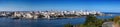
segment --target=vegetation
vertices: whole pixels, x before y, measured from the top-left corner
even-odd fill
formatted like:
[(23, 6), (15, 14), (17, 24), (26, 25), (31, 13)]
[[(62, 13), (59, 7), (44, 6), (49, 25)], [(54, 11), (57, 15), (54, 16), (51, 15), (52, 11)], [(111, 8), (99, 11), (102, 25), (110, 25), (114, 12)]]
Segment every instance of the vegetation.
[[(102, 24), (107, 21), (109, 21), (114, 22), (115, 26), (118, 27), (120, 27), (119, 24), (120, 26), (120, 16), (116, 16), (115, 18), (105, 19), (98, 19), (93, 15), (88, 15), (87, 17), (86, 15), (86, 20), (84, 24), (72, 25), (67, 24), (70, 26), (64, 26), (67, 27), (71, 26), (80, 27), (102, 27)], [(116, 25), (117, 25), (118, 26), (116, 26)]]
[[(84, 24), (76, 25), (73, 26), (77, 27), (101, 27), (101, 26), (103, 22), (103, 20), (99, 19), (98, 19), (93, 15), (88, 15), (87, 17), (86, 15), (86, 20)], [(69, 26), (64, 26), (67, 27)]]
[(95, 16), (89, 15), (86, 17), (86, 20), (85, 25), (91, 25), (91, 24), (96, 22), (97, 18)]
[(120, 16), (116, 16), (114, 19), (114, 22), (117, 23), (120, 21)]
[(73, 25), (69, 23), (67, 24), (65, 24), (64, 27), (73, 27)]
[(103, 20), (99, 19), (98, 20), (95, 16), (91, 15), (88, 15), (86, 18), (86, 22), (82, 25), (79, 26), (82, 27), (101, 27), (102, 23), (103, 23)]
[(113, 21), (114, 22), (114, 26), (116, 27), (120, 27), (120, 16), (116, 16)]

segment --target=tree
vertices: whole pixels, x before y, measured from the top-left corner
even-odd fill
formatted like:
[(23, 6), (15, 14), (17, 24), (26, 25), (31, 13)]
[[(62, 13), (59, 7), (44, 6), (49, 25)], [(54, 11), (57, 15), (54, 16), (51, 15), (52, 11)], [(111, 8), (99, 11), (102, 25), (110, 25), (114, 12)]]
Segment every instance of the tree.
[(97, 19), (96, 16), (92, 15), (88, 15), (87, 17), (86, 15), (86, 20), (84, 25), (86, 25), (86, 27), (100, 27), (102, 25), (103, 21), (102, 19)]
[(86, 20), (84, 24), (77, 25), (74, 27), (102, 27), (103, 22), (105, 21), (101, 19), (97, 19), (96, 16), (92, 15), (88, 15), (87, 17), (86, 15)]
[(93, 22), (94, 24), (97, 19), (96, 17), (92, 15), (88, 15), (87, 17), (86, 15), (86, 19), (85, 24), (87, 25), (91, 25)]
[(64, 27), (73, 27), (73, 25), (69, 23), (67, 24), (65, 24)]

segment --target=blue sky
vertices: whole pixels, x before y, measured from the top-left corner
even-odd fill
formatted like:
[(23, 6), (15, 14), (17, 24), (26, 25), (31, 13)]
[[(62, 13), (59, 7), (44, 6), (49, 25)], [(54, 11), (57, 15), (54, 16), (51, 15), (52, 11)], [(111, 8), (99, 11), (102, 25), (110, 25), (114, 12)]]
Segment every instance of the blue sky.
[(43, 10), (41, 11), (48, 10), (52, 10), (50, 9), (55, 10), (77, 10), (75, 11), (84, 10), (93, 10), (105, 12), (120, 12), (119, 9), (120, 11), (120, 1), (118, 0), (0, 0), (0, 11), (36, 11)]

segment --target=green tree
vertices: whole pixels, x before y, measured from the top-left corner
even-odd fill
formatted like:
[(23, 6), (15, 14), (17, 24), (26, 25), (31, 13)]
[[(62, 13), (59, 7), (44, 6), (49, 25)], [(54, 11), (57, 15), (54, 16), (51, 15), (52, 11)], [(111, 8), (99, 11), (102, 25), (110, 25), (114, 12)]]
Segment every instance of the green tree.
[(69, 23), (67, 24), (65, 24), (64, 27), (73, 27), (73, 25)]
[(86, 16), (85, 26), (86, 25), (90, 25), (94, 23), (96, 23), (94, 22), (98, 19), (96, 17), (92, 15), (90, 15)]
[(86, 15), (86, 20), (84, 24), (85, 27), (100, 27), (102, 25), (103, 21), (102, 19), (97, 19), (96, 16), (92, 15), (88, 15), (87, 17)]

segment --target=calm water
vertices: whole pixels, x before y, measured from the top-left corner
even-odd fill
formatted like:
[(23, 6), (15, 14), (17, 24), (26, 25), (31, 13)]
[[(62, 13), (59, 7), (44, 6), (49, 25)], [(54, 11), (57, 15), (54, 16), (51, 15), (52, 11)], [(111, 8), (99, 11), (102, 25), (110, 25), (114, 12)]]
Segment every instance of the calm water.
[[(38, 19), (34, 20), (30, 19), (16, 19), (4, 18), (0, 18), (0, 27), (65, 27), (62, 25), (70, 23), (74, 25), (77, 24), (83, 24), (85, 22), (85, 18), (76, 18), (70, 19), (72, 18), (62, 19), (54, 19), (50, 20), (44, 19)], [(102, 19), (100, 18), (105, 19), (112, 18), (117, 15), (115, 14), (112, 16), (97, 16), (97, 18), (99, 18)], [(120, 14), (119, 13), (119, 15), (120, 15)]]
[(51, 20), (43, 19), (38, 19), (34, 20), (30, 19), (16, 19), (4, 18), (0, 18), (0, 27), (63, 27), (64, 24), (66, 24), (70, 23), (74, 25), (75, 24), (80, 24), (84, 23), (85, 19), (83, 18), (78, 18), (70, 19), (72, 18), (66, 19), (55, 19)]

